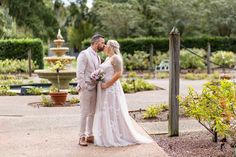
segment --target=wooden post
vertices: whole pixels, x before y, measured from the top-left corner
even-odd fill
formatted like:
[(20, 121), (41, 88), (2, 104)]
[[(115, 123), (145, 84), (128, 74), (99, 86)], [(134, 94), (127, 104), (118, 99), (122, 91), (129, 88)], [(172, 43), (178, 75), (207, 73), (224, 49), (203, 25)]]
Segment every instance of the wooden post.
[(209, 42), (208, 41), (207, 48), (207, 74), (211, 74), (211, 65), (210, 61), (211, 51), (211, 46)]
[(32, 75), (32, 67), (31, 63), (32, 65), (31, 60), (32, 57), (31, 50), (30, 48), (28, 51), (28, 60), (29, 70), (28, 68), (29, 72), (29, 77), (33, 76)]
[(153, 77), (155, 78), (156, 77), (155, 74), (156, 76), (155, 65), (153, 63), (153, 50), (154, 52), (153, 48), (153, 44), (151, 44), (150, 47), (150, 72), (153, 72)]
[(177, 97), (179, 94), (179, 77), (180, 67), (179, 63), (180, 45), (180, 35), (177, 29), (177, 28), (174, 27), (170, 33), (169, 36), (169, 43), (170, 63), (170, 67), (169, 71), (170, 75), (169, 82), (169, 115), (168, 132), (169, 136), (178, 136), (179, 134), (179, 104), (177, 98)]
[(150, 70), (153, 71), (153, 44), (151, 44), (150, 47)]

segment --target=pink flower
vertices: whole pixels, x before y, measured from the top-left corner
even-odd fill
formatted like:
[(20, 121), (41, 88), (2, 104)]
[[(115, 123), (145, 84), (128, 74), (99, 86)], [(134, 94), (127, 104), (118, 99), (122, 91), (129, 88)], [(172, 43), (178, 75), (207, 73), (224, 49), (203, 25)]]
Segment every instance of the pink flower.
[(102, 69), (98, 69), (92, 73), (90, 77), (93, 81), (98, 81), (96, 82), (101, 81), (104, 79), (104, 71)]

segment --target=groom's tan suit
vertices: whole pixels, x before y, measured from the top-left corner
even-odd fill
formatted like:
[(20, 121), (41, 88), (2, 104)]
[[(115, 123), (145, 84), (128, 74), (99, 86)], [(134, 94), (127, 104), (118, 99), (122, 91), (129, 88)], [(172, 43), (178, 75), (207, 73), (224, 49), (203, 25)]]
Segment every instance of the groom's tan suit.
[(81, 113), (80, 120), (80, 137), (90, 136), (94, 136), (92, 130), (95, 111), (96, 105), (97, 90), (97, 86), (96, 82), (95, 82), (90, 79), (91, 73), (95, 71), (99, 66), (101, 62), (99, 57), (95, 51), (90, 47), (80, 52), (80, 53), (77, 59), (77, 79), (78, 83), (77, 88), (79, 90), (80, 104), (80, 115)]

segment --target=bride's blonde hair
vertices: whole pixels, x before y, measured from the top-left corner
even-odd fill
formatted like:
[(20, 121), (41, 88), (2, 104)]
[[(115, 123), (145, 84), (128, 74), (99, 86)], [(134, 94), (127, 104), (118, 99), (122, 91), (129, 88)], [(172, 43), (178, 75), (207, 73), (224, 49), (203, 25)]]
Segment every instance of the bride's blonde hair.
[(108, 40), (107, 43), (108, 46), (111, 47), (111, 48), (115, 54), (119, 56), (121, 62), (122, 70), (123, 68), (123, 58), (120, 52), (120, 47), (119, 43), (115, 40)]
[(114, 53), (120, 56), (121, 56), (120, 50), (120, 46), (118, 42), (115, 40), (108, 40), (107, 43), (107, 45), (111, 47), (113, 49)]

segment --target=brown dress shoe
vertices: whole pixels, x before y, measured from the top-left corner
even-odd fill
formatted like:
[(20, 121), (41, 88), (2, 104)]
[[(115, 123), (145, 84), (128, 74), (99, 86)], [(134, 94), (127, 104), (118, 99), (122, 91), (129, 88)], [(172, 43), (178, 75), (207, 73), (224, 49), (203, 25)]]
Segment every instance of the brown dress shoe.
[(86, 138), (86, 141), (89, 143), (94, 143), (94, 136), (90, 136)]
[(81, 137), (79, 140), (79, 145), (82, 146), (88, 146), (88, 142), (87, 144), (85, 137)]

